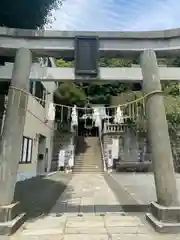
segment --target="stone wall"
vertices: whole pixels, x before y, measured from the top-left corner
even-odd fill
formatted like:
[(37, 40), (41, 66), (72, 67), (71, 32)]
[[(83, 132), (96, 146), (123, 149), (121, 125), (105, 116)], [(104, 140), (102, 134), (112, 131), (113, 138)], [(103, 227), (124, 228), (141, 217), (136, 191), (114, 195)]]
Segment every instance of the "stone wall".
[(61, 132), (57, 130), (55, 133), (54, 138), (53, 151), (53, 155), (51, 165), (51, 171), (56, 171), (58, 169), (59, 155), (60, 150), (65, 150), (65, 159), (64, 161), (66, 165), (69, 160), (70, 156), (71, 155), (69, 155), (72, 149), (73, 141), (72, 143), (73, 134), (69, 132)]
[[(108, 145), (112, 144), (112, 138), (119, 138), (119, 157), (121, 161), (142, 162), (151, 160), (151, 153), (150, 144), (148, 143), (147, 134), (146, 132), (139, 132), (137, 133), (132, 130), (130, 130), (125, 133), (121, 134), (122, 133), (118, 133), (114, 134), (115, 133), (104, 134), (103, 138), (104, 156), (106, 164), (108, 161)], [(172, 131), (172, 130), (169, 131), (174, 163), (175, 171), (180, 173), (180, 131), (176, 130)], [(152, 166), (151, 169), (152, 171)]]
[(104, 157), (107, 164), (108, 160), (108, 150), (109, 152), (108, 145), (112, 145), (112, 139), (114, 138), (118, 138), (119, 140), (119, 159), (120, 161), (133, 162), (139, 162), (150, 161), (151, 157), (149, 146), (147, 139), (147, 134), (145, 133), (140, 132), (136, 132), (133, 130), (129, 129), (124, 133), (118, 133), (114, 134), (114, 133), (105, 134), (103, 137)]

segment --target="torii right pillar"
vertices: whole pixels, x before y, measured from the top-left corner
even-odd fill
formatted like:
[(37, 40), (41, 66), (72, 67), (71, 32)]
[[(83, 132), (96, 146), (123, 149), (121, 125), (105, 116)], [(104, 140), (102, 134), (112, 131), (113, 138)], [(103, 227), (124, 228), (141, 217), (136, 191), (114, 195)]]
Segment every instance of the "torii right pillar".
[(172, 153), (171, 148), (165, 109), (163, 93), (161, 93), (161, 87), (159, 71), (158, 65), (155, 52), (151, 50), (146, 50), (141, 54), (140, 61), (143, 79), (143, 90), (145, 94), (149, 93), (154, 92), (154, 94), (150, 94), (146, 99), (146, 111), (147, 119), (148, 135), (152, 153), (152, 161), (153, 165), (155, 182), (157, 198), (157, 202), (152, 202), (150, 208), (150, 212), (146, 216), (147, 220), (153, 225), (158, 232), (175, 233), (180, 232), (180, 206), (178, 196), (178, 192), (176, 184), (176, 178), (174, 169)]

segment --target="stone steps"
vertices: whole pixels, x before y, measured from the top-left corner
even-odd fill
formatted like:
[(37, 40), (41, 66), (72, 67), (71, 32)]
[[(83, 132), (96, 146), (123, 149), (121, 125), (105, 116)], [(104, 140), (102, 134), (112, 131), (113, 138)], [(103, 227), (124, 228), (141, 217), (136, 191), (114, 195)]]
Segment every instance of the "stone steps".
[(80, 168), (76, 169), (73, 169), (73, 173), (78, 172), (86, 173), (88, 172), (92, 173), (90, 172), (97, 172), (95, 173), (103, 172), (102, 169), (96, 169), (92, 168), (94, 169), (90, 168)]
[(86, 165), (90, 166), (88, 165), (97, 166), (101, 166), (101, 163), (95, 162), (90, 162), (80, 161), (76, 161), (75, 165)]
[(105, 216), (101, 216), (85, 214), (81, 216), (72, 216), (72, 214), (68, 214), (58, 217), (50, 214), (42, 218), (37, 218), (30, 222), (26, 222), (21, 230), (12, 236), (13, 240), (23, 239), (21, 240), (30, 239), (62, 239), (73, 240), (77, 239), (81, 240), (92, 239), (96, 240), (105, 239), (117, 239), (128, 240), (134, 238), (138, 240), (167, 239), (174, 239), (177, 237), (172, 235), (165, 237), (167, 236), (159, 236), (142, 221), (139, 217), (133, 216), (122, 216), (119, 212), (119, 215), (109, 214), (105, 214)]
[[(96, 152), (90, 153), (87, 152), (86, 154), (77, 155), (77, 158), (81, 158), (82, 157), (83, 158), (85, 157), (88, 158), (86, 157), (90, 158), (94, 157), (95, 153)], [(97, 153), (96, 157), (100, 157), (102, 155), (98, 154)]]
[(96, 137), (89, 137), (85, 138), (79, 137), (77, 144), (75, 161), (75, 165), (73, 169), (73, 172), (79, 173), (88, 172), (94, 172), (96, 173), (101, 172), (99, 173), (103, 172), (103, 166), (101, 156), (100, 148), (99, 143), (99, 139)]
[(85, 160), (81, 158), (82, 159), (77, 159), (76, 157), (76, 163), (90, 163), (94, 164), (92, 163), (97, 164), (99, 163), (93, 159), (94, 160), (88, 159), (86, 158)]
[(73, 171), (77, 171), (75, 170), (80, 171), (85, 171), (89, 170), (94, 171), (100, 171), (104, 170), (100, 167), (85, 166), (84, 166), (77, 166), (79, 167), (75, 167), (74, 166)]
[(96, 166), (97, 165), (101, 166), (101, 163), (97, 162), (87, 161), (80, 160), (82, 161), (76, 161), (76, 164), (79, 165), (92, 165)]
[(97, 167), (96, 166), (100, 167), (101, 165), (102, 164), (92, 163), (83, 163), (85, 162), (79, 163), (80, 162), (76, 163), (75, 167), (76, 166), (84, 166), (91, 167), (89, 166), (93, 167)]
[(92, 163), (76, 163), (74, 167), (79, 166), (85, 166), (94, 167), (99, 166), (100, 168), (101, 164), (94, 163), (96, 164)]

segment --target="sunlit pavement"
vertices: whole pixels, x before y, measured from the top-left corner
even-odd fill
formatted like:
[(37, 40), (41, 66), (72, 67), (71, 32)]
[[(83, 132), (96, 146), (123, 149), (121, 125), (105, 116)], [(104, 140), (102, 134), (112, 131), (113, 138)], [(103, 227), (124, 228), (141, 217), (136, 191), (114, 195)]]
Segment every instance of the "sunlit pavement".
[(161, 240), (175, 240), (180, 239), (180, 235), (174, 235), (160, 234), (156, 233), (144, 219), (142, 214), (128, 214), (121, 211), (120, 202), (105, 180), (103, 174), (78, 174), (73, 176), (72, 180), (70, 181), (66, 190), (60, 197), (48, 215), (40, 217), (30, 222), (26, 222), (11, 238), (11, 240), (42, 240), (51, 240), (49, 239), (58, 240), (103, 240), (127, 240), (135, 238), (138, 240)]

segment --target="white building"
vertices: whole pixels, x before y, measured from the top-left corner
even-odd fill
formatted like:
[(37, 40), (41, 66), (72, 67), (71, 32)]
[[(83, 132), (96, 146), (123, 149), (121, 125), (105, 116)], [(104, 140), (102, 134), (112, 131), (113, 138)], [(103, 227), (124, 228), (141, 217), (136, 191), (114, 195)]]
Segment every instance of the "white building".
[[(24, 135), (22, 145), (22, 153), (21, 158), (19, 161), (19, 165), (17, 177), (17, 181), (24, 180), (38, 175), (42, 175), (46, 172), (50, 171), (51, 162), (52, 158), (53, 142), (54, 130), (54, 121), (48, 121), (48, 112), (49, 104), (53, 102), (53, 93), (57, 86), (55, 82), (30, 82), (30, 93), (28, 100), (26, 115), (26, 119), (24, 129)], [(1, 93), (1, 109), (0, 107), (1, 115), (1, 134), (3, 129), (3, 112), (4, 98), (7, 93)], [(13, 63), (7, 63), (11, 69), (13, 67)], [(39, 100), (35, 99), (37, 96)], [(5, 117), (5, 111), (4, 114)]]

